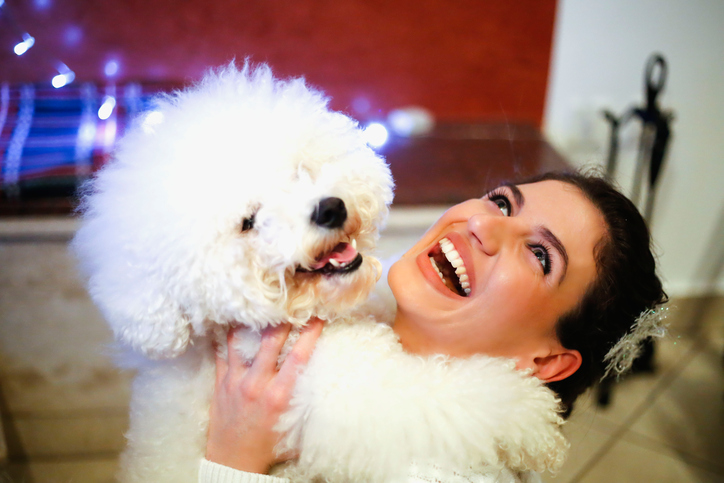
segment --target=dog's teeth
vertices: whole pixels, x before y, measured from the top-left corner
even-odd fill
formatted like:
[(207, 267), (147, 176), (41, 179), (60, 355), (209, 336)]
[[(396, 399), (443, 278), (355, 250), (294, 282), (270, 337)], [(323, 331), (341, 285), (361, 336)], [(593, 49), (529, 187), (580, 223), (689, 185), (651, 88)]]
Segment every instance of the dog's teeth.
[(352, 239), (351, 242), (352, 247), (356, 250), (357, 248), (357, 244), (356, 239)]
[(329, 262), (331, 264), (336, 268), (338, 268), (342, 265), (338, 261), (334, 259), (330, 259)]

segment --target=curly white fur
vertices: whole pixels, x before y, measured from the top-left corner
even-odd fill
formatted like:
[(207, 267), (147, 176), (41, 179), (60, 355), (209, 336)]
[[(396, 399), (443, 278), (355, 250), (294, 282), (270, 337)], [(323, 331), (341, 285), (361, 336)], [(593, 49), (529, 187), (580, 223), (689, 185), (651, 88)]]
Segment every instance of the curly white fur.
[(376, 482), (404, 480), (411, 464), (434, 465), (447, 470), (472, 471), (481, 474), (509, 469), (515, 471), (556, 471), (564, 461), (568, 445), (560, 430), (562, 421), (558, 414), (558, 401), (539, 379), (515, 370), (515, 361), (478, 355), (464, 360), (442, 356), (420, 357), (404, 352), (391, 328), (370, 316), (359, 315), (326, 327), (306, 370), (300, 375), (289, 410), (281, 419), (277, 429), (285, 435), (281, 450), (299, 450), (299, 460), (278, 472), (294, 481), (311, 481), (318, 476), (329, 482), (362, 481)]
[[(89, 292), (105, 316), (120, 343), (145, 356), (134, 384), (128, 447), (122, 459), (123, 481), (183, 481), (203, 454), (205, 427), (213, 380), (213, 339), (223, 344), (227, 326), (242, 323), (251, 329), (247, 356), (254, 354), (260, 328), (287, 321), (299, 327), (313, 315), (331, 321), (364, 300), (381, 273), (379, 262), (369, 255), (388, 213), (393, 184), (387, 164), (369, 148), (355, 120), (328, 109), (324, 94), (307, 86), (303, 79), (277, 80), (265, 64), (254, 68), (247, 63), (239, 70), (232, 64), (208, 74), (198, 85), (157, 99), (155, 110), (131, 126), (110, 163), (87, 185), (81, 206), (82, 224), (72, 245), (88, 278)], [(319, 256), (352, 239), (364, 260), (355, 272), (332, 275), (306, 272)], [(347, 218), (342, 227), (326, 228), (312, 222), (312, 215), (320, 200), (332, 197), (344, 200)], [(253, 229), (243, 230), (244, 220), (254, 217)]]
[[(319, 253), (331, 250), (342, 238), (355, 239), (362, 254), (374, 246), (392, 196), (389, 168), (367, 145), (354, 120), (328, 109), (324, 95), (306, 86), (303, 79), (275, 80), (267, 66), (251, 69), (247, 63), (241, 71), (231, 65), (207, 76), (197, 87), (159, 99), (152, 117), (160, 123), (140, 122), (123, 138), (113, 161), (96, 175), (82, 204), (83, 224), (73, 243), (89, 279), (89, 290), (120, 341), (154, 358), (174, 357), (183, 353), (194, 336), (206, 334), (210, 324), (227, 324), (239, 320), (257, 329), (286, 320), (299, 325), (315, 314), (326, 320), (363, 299), (379, 275), (379, 264), (368, 256), (359, 270), (343, 277), (308, 276), (294, 271), (299, 267), (308, 267)], [(343, 198), (349, 215), (343, 231), (321, 229), (309, 222), (314, 206), (324, 197)], [(248, 233), (241, 233), (242, 220), (255, 214), (255, 228)]]

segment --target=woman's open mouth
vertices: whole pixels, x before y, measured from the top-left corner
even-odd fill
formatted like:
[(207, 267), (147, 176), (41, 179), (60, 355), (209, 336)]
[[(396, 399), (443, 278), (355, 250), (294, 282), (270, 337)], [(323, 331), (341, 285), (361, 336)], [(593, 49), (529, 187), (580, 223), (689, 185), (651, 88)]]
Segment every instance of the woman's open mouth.
[(455, 248), (452, 242), (447, 238), (443, 238), (432, 249), (428, 254), (429, 260), (432, 266), (445, 286), (455, 294), (465, 297), (471, 293), (471, 286), (465, 265), (462, 258)]
[(311, 273), (320, 273), (326, 275), (334, 275), (354, 272), (362, 265), (363, 259), (362, 255), (356, 250), (356, 240), (352, 239), (349, 243), (345, 242), (338, 243), (330, 252), (319, 255), (314, 263), (308, 269), (300, 268), (296, 271)]

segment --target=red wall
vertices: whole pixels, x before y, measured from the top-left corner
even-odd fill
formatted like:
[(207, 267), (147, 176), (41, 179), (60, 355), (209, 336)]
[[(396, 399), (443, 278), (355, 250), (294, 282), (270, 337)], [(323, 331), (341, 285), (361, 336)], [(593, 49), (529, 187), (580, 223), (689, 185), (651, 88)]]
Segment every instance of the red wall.
[[(479, 120), (541, 122), (545, 97), (556, 0), (245, 0), (125, 0), (8, 0), (0, 13), (0, 81), (21, 82), (47, 82), (54, 74), (54, 59), (60, 59), (77, 73), (77, 81), (104, 81), (103, 66), (111, 57), (121, 62), (117, 82), (130, 80), (183, 82), (198, 78), (206, 68), (250, 55), (256, 61), (268, 61), (279, 75), (305, 75), (311, 83), (325, 90), (333, 99), (332, 105), (362, 119), (383, 115), (397, 106), (420, 105), (430, 109), (439, 119), (460, 121)], [(36, 39), (36, 45), (22, 57), (15, 56), (11, 47), (20, 40), (14, 26), (30, 32)]]

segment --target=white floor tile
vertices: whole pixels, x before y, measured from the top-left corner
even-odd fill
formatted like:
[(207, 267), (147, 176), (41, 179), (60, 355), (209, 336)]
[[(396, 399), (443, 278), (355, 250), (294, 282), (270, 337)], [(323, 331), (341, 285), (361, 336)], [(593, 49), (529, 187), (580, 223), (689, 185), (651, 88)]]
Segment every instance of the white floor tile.
[(722, 367), (722, 353), (705, 345), (688, 364), (673, 382), (660, 394), (651, 407), (647, 409), (631, 428), (632, 433), (643, 436), (677, 451), (708, 462), (720, 468), (724, 475), (724, 386), (724, 367)]
[(576, 480), (582, 483), (642, 483), (646, 482), (667, 483), (721, 483), (724, 479), (724, 475), (704, 468), (688, 464), (681, 460), (675, 452), (656, 451), (622, 440), (615, 444), (599, 461)]
[(576, 411), (564, 427), (564, 432), (570, 443), (571, 447), (568, 457), (560, 472), (555, 475), (546, 474), (541, 475), (544, 482), (551, 483), (574, 483), (574, 477), (590, 464), (591, 459), (597, 455), (605, 445), (609, 443), (618, 428), (614, 425), (600, 418), (596, 418), (594, 412), (582, 411)]

